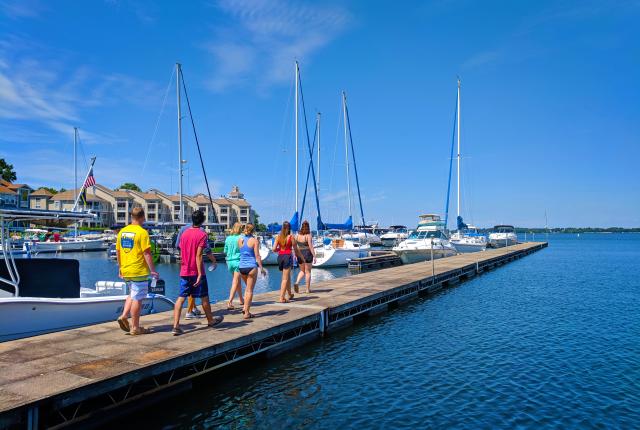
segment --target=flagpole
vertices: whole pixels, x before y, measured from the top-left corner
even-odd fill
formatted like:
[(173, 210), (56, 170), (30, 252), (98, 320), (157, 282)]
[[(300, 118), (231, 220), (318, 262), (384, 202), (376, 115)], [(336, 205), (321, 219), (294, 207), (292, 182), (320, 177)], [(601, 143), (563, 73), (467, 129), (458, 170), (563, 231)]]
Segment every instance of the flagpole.
[[(91, 160), (90, 166), (88, 171), (83, 182), (82, 188), (84, 189), (84, 185), (86, 182), (89, 176), (92, 172), (93, 167), (96, 159), (96, 157), (92, 157)], [(72, 211), (75, 212), (79, 202), (82, 193), (80, 190), (77, 197), (73, 207)]]

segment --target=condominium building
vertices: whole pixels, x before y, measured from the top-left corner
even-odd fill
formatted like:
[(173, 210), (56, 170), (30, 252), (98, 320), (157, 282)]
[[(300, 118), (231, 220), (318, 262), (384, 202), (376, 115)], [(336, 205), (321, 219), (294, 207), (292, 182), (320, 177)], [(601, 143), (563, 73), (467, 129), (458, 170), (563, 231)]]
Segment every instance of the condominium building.
[(31, 187), (25, 184), (15, 184), (0, 178), (0, 207), (28, 208), (29, 206), (30, 195), (33, 190)]
[[(143, 207), (148, 223), (158, 225), (180, 223), (180, 195), (169, 195), (155, 189), (144, 192), (128, 190), (112, 190), (99, 184), (86, 190), (86, 206), (83, 202), (78, 206), (98, 214), (98, 220), (90, 222), (89, 226), (102, 227), (129, 224), (131, 210), (135, 207)], [(244, 197), (237, 186), (233, 186), (230, 194), (210, 200), (205, 194), (198, 194), (194, 196), (183, 195), (183, 201), (184, 219), (186, 223), (190, 222), (191, 216), (194, 211), (200, 209), (206, 214), (206, 224), (221, 224), (223, 228), (229, 228), (237, 221), (242, 223), (253, 222), (253, 212), (250, 204)], [(68, 211), (72, 210), (79, 190), (71, 190), (53, 194), (43, 188), (29, 193), (29, 206), (34, 209), (64, 210)], [(0, 197), (3, 196), (3, 190), (0, 186)]]

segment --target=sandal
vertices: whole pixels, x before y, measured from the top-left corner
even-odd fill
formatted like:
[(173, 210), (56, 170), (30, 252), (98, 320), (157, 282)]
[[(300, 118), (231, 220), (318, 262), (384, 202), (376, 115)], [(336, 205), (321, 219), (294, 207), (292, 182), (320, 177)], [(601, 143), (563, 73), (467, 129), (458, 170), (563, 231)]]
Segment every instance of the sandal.
[(177, 336), (182, 334), (184, 333), (182, 329), (179, 327), (174, 327), (171, 332), (173, 336)]
[(248, 313), (244, 313), (244, 315), (243, 319), (250, 319), (255, 317), (255, 315), (250, 313), (251, 312), (246, 312)]
[(289, 303), (289, 300), (285, 299), (281, 299), (283, 300), (278, 300), (277, 303)]
[(129, 332), (130, 330), (130, 326), (127, 318), (121, 317), (120, 316), (117, 320), (117, 324), (118, 323), (120, 328), (125, 332)]
[(294, 283), (293, 286), (294, 286), (294, 290), (296, 294), (299, 293), (299, 285), (298, 283)]
[(235, 310), (235, 308), (230, 302), (227, 306), (227, 310)]
[(293, 300), (295, 296), (294, 294), (290, 294), (288, 301), (289, 299), (289, 301)]
[(144, 327), (140, 326), (137, 330), (132, 329), (128, 334), (132, 336), (134, 336), (146, 334), (150, 334), (151, 332), (150, 330)]

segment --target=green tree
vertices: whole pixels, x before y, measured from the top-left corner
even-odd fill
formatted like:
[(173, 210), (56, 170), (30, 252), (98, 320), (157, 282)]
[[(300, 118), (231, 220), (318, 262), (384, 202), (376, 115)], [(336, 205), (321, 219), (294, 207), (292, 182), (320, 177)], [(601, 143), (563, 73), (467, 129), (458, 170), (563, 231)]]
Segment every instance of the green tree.
[(255, 226), (256, 231), (261, 232), (267, 231), (267, 226), (261, 223), (260, 222), (260, 215), (255, 211), (253, 211), (254, 224)]
[(140, 192), (142, 191), (141, 188), (134, 183), (124, 183), (117, 189), (125, 189)]
[(12, 164), (7, 163), (4, 158), (0, 158), (0, 174), (2, 178), (6, 181), (11, 182), (15, 181), (17, 178), (16, 173)]
[[(51, 193), (52, 194), (57, 194), (59, 191), (54, 188), (50, 187), (46, 187), (42, 186), (44, 187), (40, 187), (40, 189), (43, 189)], [(60, 192), (64, 191), (64, 189), (61, 189)]]

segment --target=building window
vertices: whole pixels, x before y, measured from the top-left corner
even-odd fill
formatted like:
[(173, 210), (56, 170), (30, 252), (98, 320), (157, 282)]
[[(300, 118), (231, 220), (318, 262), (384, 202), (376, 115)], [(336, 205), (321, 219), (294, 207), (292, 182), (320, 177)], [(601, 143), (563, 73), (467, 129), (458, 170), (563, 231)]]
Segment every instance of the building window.
[(126, 209), (126, 202), (124, 202), (118, 201), (117, 206), (118, 209)]
[(240, 218), (241, 222), (247, 222), (247, 217), (244, 216)]
[(41, 207), (41, 199), (37, 198), (35, 200), (35, 207), (36, 209), (40, 209)]
[(226, 223), (228, 220), (226, 216), (222, 216), (220, 219), (220, 220), (222, 223)]
[(59, 210), (60, 208), (60, 201), (56, 201), (54, 206), (56, 210)]
[(220, 210), (221, 214), (227, 214), (228, 212), (228, 208), (226, 207), (222, 207)]
[(247, 213), (247, 209), (241, 209), (240, 213), (242, 214), (240, 215), (246, 215)]
[(180, 205), (178, 204), (176, 205), (174, 205), (174, 210), (176, 211), (180, 211)]

